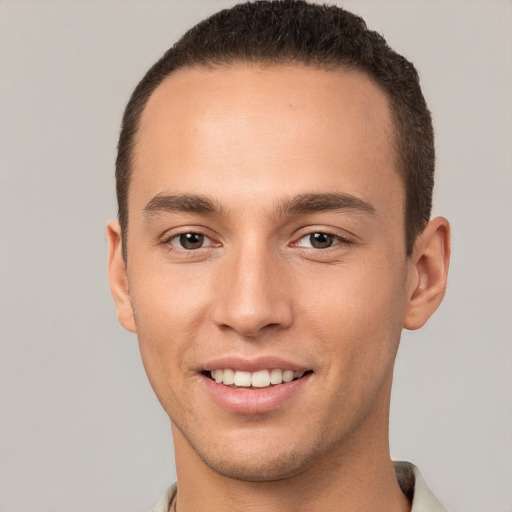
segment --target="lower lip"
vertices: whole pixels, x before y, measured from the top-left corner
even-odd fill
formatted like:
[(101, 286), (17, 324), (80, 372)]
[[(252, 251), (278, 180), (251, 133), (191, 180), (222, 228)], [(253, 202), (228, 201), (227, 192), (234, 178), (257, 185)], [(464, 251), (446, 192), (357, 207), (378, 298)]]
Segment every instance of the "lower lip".
[(265, 388), (232, 388), (222, 384), (218, 383), (206, 376), (201, 375), (208, 392), (212, 398), (218, 405), (227, 410), (234, 412), (248, 414), (258, 414), (272, 411), (278, 408), (301, 392), (303, 388), (310, 378), (311, 374), (307, 374), (301, 378), (290, 382), (277, 385), (273, 385)]

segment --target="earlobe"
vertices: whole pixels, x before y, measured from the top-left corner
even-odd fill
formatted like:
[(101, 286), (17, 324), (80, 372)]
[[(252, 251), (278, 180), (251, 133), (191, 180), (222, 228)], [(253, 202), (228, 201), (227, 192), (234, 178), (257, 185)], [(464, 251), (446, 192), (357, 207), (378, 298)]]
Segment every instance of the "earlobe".
[(126, 268), (126, 263), (122, 251), (122, 240), (120, 224), (116, 221), (111, 221), (107, 226), (107, 234), (109, 246), (108, 273), (110, 288), (116, 306), (118, 319), (119, 323), (127, 330), (131, 332), (136, 332), (136, 328), (130, 298)]
[(448, 221), (441, 217), (436, 217), (429, 222), (422, 234), (418, 236), (411, 258), (408, 285), (408, 302), (404, 319), (404, 328), (414, 330), (423, 326), (438, 307), (443, 299), (446, 288), (450, 254), (450, 227)]

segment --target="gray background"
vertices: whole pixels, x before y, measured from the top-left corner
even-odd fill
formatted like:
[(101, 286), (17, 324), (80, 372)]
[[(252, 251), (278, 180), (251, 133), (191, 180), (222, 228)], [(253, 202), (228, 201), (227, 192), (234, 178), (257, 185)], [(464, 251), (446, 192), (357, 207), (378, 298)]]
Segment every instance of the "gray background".
[[(149, 388), (139, 357), (135, 338), (118, 327), (106, 280), (106, 222), (115, 216), (113, 169), (120, 116), (131, 90), (148, 66), (191, 24), (231, 1), (16, 1), (0, 0), (0, 508), (2, 512), (85, 511), (143, 511), (150, 507), (174, 478), (172, 443), (168, 421)], [(512, 151), (512, 3), (506, 0), (468, 1), (352, 1), (343, 4), (366, 18), (369, 25), (385, 35), (391, 45), (415, 62), (421, 73), (425, 93), (434, 115), (439, 156), (435, 213), (447, 216), (453, 225), (453, 257), (446, 301), (424, 330), (405, 334), (397, 363), (391, 422), (392, 455), (418, 463), (431, 487), (452, 512), (512, 512)]]

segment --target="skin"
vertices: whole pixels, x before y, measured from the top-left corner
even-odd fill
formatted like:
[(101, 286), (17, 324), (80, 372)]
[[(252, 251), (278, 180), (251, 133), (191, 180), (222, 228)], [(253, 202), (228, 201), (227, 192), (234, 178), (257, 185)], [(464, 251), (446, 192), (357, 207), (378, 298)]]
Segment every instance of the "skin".
[[(445, 290), (449, 256), (449, 227), (445, 218), (432, 219), (416, 243), (412, 256), (406, 257), (404, 237), (404, 188), (395, 163), (392, 141), (394, 135), (387, 97), (366, 75), (353, 71), (329, 71), (296, 65), (262, 66), (241, 65), (211, 70), (186, 69), (176, 72), (155, 90), (142, 115), (129, 194), (127, 260), (123, 260), (119, 225), (112, 221), (107, 228), (110, 244), (109, 277), (121, 325), (138, 336), (142, 358), (153, 388), (172, 421), (179, 485), (177, 507), (180, 512), (203, 510), (325, 510), (409, 510), (410, 504), (399, 490), (389, 456), (388, 419), (393, 366), (402, 328), (416, 329), (423, 325), (441, 302)], [(219, 407), (206, 388), (202, 370), (213, 360), (229, 356), (250, 360), (264, 356), (279, 357), (311, 371), (298, 392), (270, 411), (242, 413)], [(360, 202), (336, 209), (290, 208), (294, 198), (310, 194), (343, 194)], [(218, 211), (183, 211), (175, 197), (185, 194), (207, 197)], [(197, 249), (182, 248), (179, 235), (192, 232), (205, 234), (204, 245)], [(311, 247), (313, 232), (333, 235), (330, 248)], [(173, 201), (157, 199), (173, 195)]]

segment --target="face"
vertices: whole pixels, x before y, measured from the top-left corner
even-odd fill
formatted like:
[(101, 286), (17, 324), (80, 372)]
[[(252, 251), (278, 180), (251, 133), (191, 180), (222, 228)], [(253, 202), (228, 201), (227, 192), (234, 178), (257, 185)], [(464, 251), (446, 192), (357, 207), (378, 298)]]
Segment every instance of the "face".
[(392, 369), (409, 296), (410, 262), (404, 251), (404, 192), (392, 147), (393, 129), (386, 95), (362, 73), (336, 72), (297, 66), (239, 67), (210, 70), (188, 69), (176, 72), (157, 88), (142, 115), (130, 188), (126, 279), (128, 304), (119, 318), (125, 327), (137, 333), (144, 365), (155, 392), (173, 422), (177, 456), (195, 458), (221, 474), (248, 480), (271, 480), (299, 474), (326, 457), (371, 445), (374, 438), (385, 438)]

